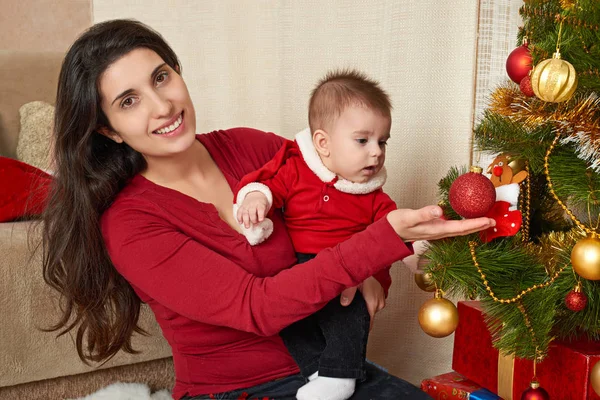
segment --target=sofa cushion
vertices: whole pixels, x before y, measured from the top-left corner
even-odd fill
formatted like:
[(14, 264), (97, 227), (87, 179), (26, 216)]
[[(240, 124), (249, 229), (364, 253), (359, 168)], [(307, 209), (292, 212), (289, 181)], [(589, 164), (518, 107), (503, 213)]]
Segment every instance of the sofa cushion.
[[(0, 223), (0, 316), (2, 316), (2, 326), (0, 330), (0, 387), (16, 385), (24, 383), (93, 371), (99, 368), (106, 368), (158, 359), (171, 356), (171, 348), (163, 337), (153, 314), (147, 305), (143, 305), (139, 323), (150, 335), (133, 334), (133, 346), (141, 354), (131, 354), (120, 352), (105, 364), (86, 365), (79, 360), (75, 346), (75, 332), (58, 337), (56, 332), (45, 332), (40, 329), (50, 327), (58, 321), (60, 314), (60, 295), (44, 282), (42, 271), (42, 253), (40, 245), (42, 224), (35, 221)], [(0, 398), (7, 398), (0, 393)]]
[(46, 102), (38, 101), (34, 101), (23, 105), (19, 110), (21, 124), (16, 151), (19, 160), (43, 170), (49, 172), (50, 139), (53, 127), (54, 107)]
[(59, 71), (64, 57), (64, 52), (46, 52), (34, 51), (0, 50), (0, 76), (4, 77), (1, 85), (0, 106), (0, 156), (15, 158), (19, 131), (19, 108), (26, 103), (36, 100), (44, 101), (50, 104), (55, 103)]

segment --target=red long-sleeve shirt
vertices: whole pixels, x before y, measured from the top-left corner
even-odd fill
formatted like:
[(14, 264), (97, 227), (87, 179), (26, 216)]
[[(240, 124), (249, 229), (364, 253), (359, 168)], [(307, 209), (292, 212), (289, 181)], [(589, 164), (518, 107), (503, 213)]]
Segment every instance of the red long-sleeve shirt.
[[(258, 246), (250, 246), (245, 238), (220, 218), (213, 204), (202, 203), (179, 192), (157, 185), (138, 174), (119, 194), (112, 205), (102, 216), (101, 225), (107, 249), (116, 268), (130, 283), (141, 299), (151, 307), (166, 339), (172, 347), (176, 374), (174, 397), (222, 392), (256, 385), (299, 372), (277, 333), (283, 328), (315, 312), (346, 288), (356, 285), (383, 268), (411, 253), (386, 220), (382, 218), (351, 238), (332, 248), (323, 250), (315, 259), (292, 268), (296, 260), (293, 248), (280, 214), (273, 214), (274, 232), (268, 241)], [(233, 189), (243, 176), (265, 164), (281, 148), (284, 138), (245, 127), (196, 136), (206, 148)]]

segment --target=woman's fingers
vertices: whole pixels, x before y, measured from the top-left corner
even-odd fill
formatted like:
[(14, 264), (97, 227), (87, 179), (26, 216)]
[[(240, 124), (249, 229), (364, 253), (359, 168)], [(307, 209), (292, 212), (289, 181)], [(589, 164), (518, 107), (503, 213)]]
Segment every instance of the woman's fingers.
[(439, 206), (427, 206), (417, 210), (406, 209), (394, 210), (387, 215), (388, 220), (398, 235), (406, 241), (423, 240), (432, 240), (446, 237), (459, 236), (465, 235), (493, 227), (496, 223), (493, 219), (484, 217), (464, 220), (445, 220), (440, 218), (442, 211)]
[(450, 237), (467, 235), (473, 233), (495, 226), (495, 220), (485, 217), (461, 220), (440, 220), (440, 224), (436, 224), (436, 230), (439, 226), (438, 238)]
[(441, 207), (432, 205), (415, 210), (411, 209), (407, 209), (397, 210), (402, 212), (401, 216), (402, 216), (407, 227), (416, 226), (425, 222), (432, 221), (440, 218), (443, 214)]

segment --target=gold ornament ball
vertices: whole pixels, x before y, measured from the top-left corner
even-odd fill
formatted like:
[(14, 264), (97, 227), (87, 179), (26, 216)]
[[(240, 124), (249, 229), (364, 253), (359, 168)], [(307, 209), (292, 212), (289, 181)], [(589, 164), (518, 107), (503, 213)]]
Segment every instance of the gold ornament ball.
[(457, 327), (459, 318), (456, 306), (449, 300), (436, 296), (436, 297), (425, 302), (421, 307), (419, 311), (418, 318), (419, 323), (423, 331), (432, 337), (439, 338), (445, 337), (453, 333)]
[(571, 255), (571, 263), (575, 272), (582, 277), (589, 280), (600, 280), (600, 240), (592, 236), (579, 240), (573, 248)]
[(592, 368), (590, 374), (590, 380), (592, 387), (596, 393), (596, 394), (600, 395), (600, 362), (599, 360)]
[(569, 100), (572, 96), (577, 87), (577, 75), (573, 66), (568, 62), (560, 58), (559, 52), (553, 54), (553, 58), (545, 60), (536, 65), (531, 75), (531, 85), (536, 96), (542, 100), (549, 102), (561, 102)]
[(433, 278), (431, 273), (426, 272), (420, 273), (419, 274), (418, 272), (414, 274), (414, 278), (415, 282), (420, 289), (427, 292), (434, 292), (436, 288), (432, 278)]

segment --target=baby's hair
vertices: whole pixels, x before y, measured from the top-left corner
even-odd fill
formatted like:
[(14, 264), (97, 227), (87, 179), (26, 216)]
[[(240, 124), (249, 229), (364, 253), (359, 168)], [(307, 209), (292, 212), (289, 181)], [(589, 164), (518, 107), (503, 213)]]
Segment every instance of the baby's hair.
[(392, 105), (388, 95), (380, 86), (378, 82), (369, 78), (362, 72), (352, 69), (330, 71), (318, 83), (311, 93), (309, 105), (309, 127), (313, 133), (319, 129), (326, 129), (348, 106), (357, 105), (366, 107), (386, 117), (391, 118)]

